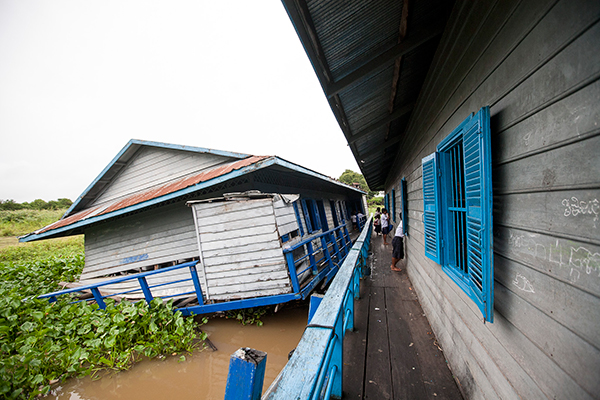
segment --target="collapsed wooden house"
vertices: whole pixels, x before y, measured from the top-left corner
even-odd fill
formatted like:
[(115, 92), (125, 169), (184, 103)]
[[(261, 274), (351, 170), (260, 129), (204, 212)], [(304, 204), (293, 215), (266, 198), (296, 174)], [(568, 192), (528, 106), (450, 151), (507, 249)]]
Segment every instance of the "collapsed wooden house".
[[(85, 234), (85, 265), (79, 282), (84, 288), (101, 290), (101, 298), (116, 295), (134, 299), (157, 297), (183, 299), (197, 296), (198, 306), (205, 306), (225, 301), (238, 301), (233, 305), (192, 310), (196, 313), (257, 305), (256, 301), (239, 304), (240, 300), (261, 298), (262, 304), (272, 304), (306, 296), (317, 284), (333, 275), (350, 246), (351, 212), (366, 210), (364, 192), (275, 156), (257, 156), (161, 143), (131, 140), (91, 184), (59, 221), (20, 238), (23, 242), (81, 234)], [(135, 274), (144, 274), (144, 284)]]

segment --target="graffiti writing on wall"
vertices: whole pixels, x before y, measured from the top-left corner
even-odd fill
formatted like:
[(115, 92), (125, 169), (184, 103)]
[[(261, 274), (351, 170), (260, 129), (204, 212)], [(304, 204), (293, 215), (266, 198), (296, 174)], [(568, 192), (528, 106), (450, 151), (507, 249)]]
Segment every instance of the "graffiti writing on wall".
[(569, 199), (562, 199), (562, 205), (565, 206), (564, 216), (567, 217), (571, 216), (575, 217), (579, 215), (589, 215), (591, 218), (593, 215), (594, 227), (596, 227), (595, 221), (596, 223), (599, 219), (598, 215), (600, 210), (600, 203), (598, 199), (594, 199), (589, 201), (580, 200), (576, 197), (572, 197)]
[(585, 247), (571, 244), (559, 239), (555, 239), (554, 243), (547, 243), (545, 244), (531, 236), (511, 231), (508, 242), (511, 247), (519, 248), (519, 252), (524, 253), (538, 259), (547, 261), (556, 264), (561, 268), (569, 269), (569, 279), (573, 282), (577, 282), (584, 274), (589, 275), (600, 276), (600, 252), (596, 252)]
[(533, 286), (529, 280), (524, 276), (519, 273), (517, 273), (514, 282), (513, 280), (513, 284), (519, 288), (520, 290), (531, 293), (535, 293)]

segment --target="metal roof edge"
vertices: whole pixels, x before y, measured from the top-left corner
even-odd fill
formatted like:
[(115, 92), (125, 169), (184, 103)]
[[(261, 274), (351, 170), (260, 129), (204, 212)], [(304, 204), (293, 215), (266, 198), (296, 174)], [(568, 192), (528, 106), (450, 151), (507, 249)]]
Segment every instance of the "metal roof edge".
[(83, 227), (98, 222), (164, 202), (193, 192), (213, 185), (221, 183), (227, 180), (236, 178), (247, 173), (276, 164), (276, 157), (272, 156), (252, 164), (211, 179), (166, 195), (111, 212), (78, 221), (72, 224), (68, 225), (39, 234), (29, 234), (18, 238), (20, 242), (27, 242), (49, 238), (64, 232)]
[(61, 219), (66, 217), (70, 215), (72, 211), (76, 209), (76, 208), (86, 195), (108, 171), (136, 141), (135, 139), (131, 139), (107, 165), (85, 190), (82, 193), (65, 213)]
[(193, 146), (181, 145), (151, 141), (140, 140), (136, 139), (132, 139), (130, 142), (141, 145), (143, 145), (164, 148), (178, 150), (189, 151), (201, 153), (205, 153), (228, 157), (236, 158), (241, 159), (246, 158), (252, 156), (251, 154), (248, 154), (226, 151)]
[(349, 185), (317, 172), (293, 163), (276, 156), (275, 155), (276, 164), (284, 167), (290, 169), (324, 180), (328, 182), (363, 194), (367, 194), (367, 193), (350, 185)]

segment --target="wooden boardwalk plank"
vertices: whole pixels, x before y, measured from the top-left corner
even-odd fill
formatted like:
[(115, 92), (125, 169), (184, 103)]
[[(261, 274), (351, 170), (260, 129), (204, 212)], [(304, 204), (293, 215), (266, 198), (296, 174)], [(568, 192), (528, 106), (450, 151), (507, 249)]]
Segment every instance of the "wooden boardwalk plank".
[(384, 246), (381, 237), (373, 236), (370, 259), (371, 275), (361, 281), (361, 298), (355, 302), (355, 330), (346, 334), (344, 346), (343, 399), (463, 399), (461, 394), (419, 303), (405, 269), (405, 262), (400, 262), (397, 266), (403, 271), (395, 272), (390, 271), (391, 245)]
[(392, 399), (393, 397), (389, 342), (387, 323), (387, 318), (384, 288), (371, 288), (370, 299), (368, 313), (368, 321), (367, 344), (365, 376), (365, 399)]

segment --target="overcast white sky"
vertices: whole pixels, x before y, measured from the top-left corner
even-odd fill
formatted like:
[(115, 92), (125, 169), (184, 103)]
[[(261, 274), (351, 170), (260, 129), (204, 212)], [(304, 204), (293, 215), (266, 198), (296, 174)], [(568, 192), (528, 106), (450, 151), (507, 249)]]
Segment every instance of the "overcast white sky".
[(359, 170), (332, 113), (302, 46), (280, 1), (184, 1), (112, 0), (96, 1), (64, 0), (42, 1), (0, 0), (0, 199), (13, 199), (20, 202), (41, 198), (47, 201), (63, 197), (75, 200), (131, 138), (203, 147), (261, 155), (275, 155), (330, 176), (338, 178), (345, 169)]

